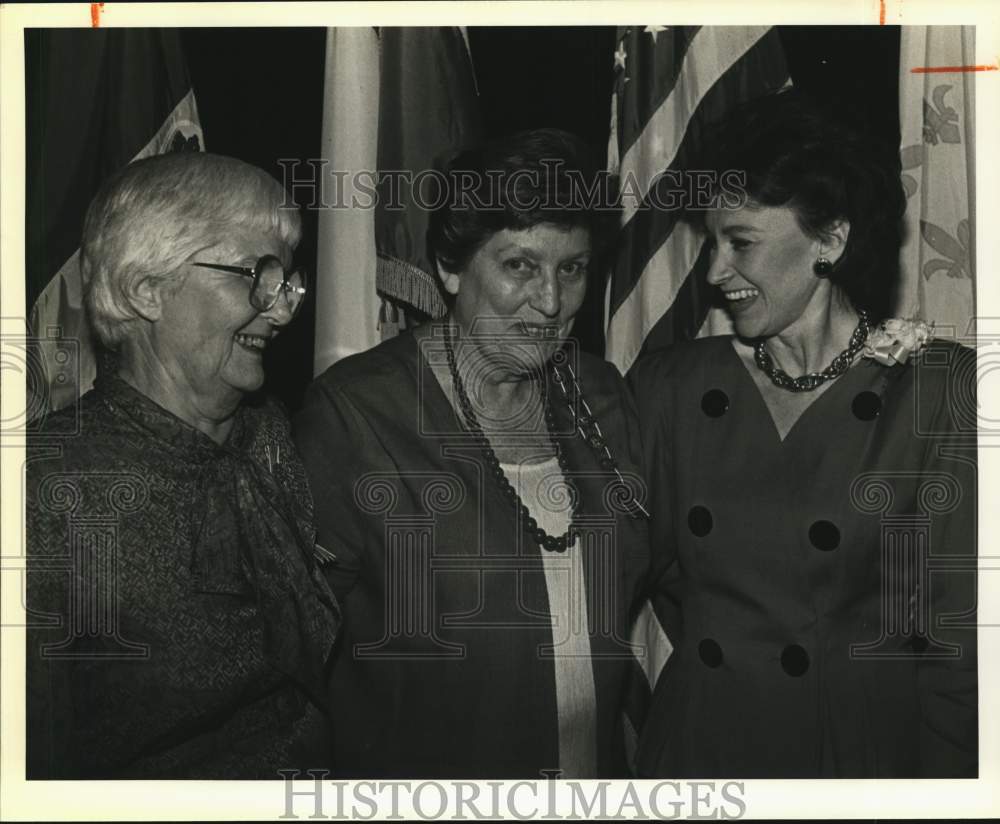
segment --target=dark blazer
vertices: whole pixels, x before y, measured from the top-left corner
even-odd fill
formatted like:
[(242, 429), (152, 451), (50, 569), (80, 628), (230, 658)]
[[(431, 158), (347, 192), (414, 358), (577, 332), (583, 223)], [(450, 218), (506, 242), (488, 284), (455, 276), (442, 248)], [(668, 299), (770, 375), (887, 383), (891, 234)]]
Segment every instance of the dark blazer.
[(885, 367), (863, 359), (813, 402), (782, 441), (752, 378), (728, 338), (711, 338), (680, 345), (642, 360), (629, 376), (637, 397), (646, 455), (657, 597), (673, 602), (681, 617), (668, 630), (676, 647), (657, 684), (637, 756), (641, 775), (679, 777), (860, 777), (975, 776), (977, 771), (977, 688), (975, 610), (976, 498), (975, 357), (969, 349), (937, 342), (905, 365)]
[[(338, 362), (314, 382), (293, 428), (316, 498), (319, 543), (337, 555), (330, 579), (344, 606), (345, 622), (331, 683), (337, 771), (342, 775), (499, 778), (535, 778), (558, 765), (558, 737), (552, 639), (540, 550), (486, 469), (480, 450), (471, 442), (427, 363), (428, 357), (444, 356), (442, 343), (422, 330), (387, 341), (370, 351)], [(610, 478), (589, 447), (573, 434), (569, 409), (558, 402), (554, 407), (570, 469), (582, 493), (587, 579), (597, 706), (599, 773), (610, 776), (625, 772), (620, 708), (630, 653), (627, 644), (628, 613), (647, 563), (645, 522), (629, 517), (603, 494)], [(577, 364), (584, 392), (624, 473), (637, 473), (640, 451), (634, 408), (623, 380), (608, 363), (583, 355)]]

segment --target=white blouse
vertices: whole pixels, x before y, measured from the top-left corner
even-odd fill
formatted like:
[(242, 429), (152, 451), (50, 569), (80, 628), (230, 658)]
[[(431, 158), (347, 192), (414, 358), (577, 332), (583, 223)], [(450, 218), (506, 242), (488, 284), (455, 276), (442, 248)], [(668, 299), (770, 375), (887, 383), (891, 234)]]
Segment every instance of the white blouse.
[[(551, 620), (558, 720), (559, 762), (563, 778), (583, 779), (596, 777), (596, 750), (595, 687), (589, 635), (586, 591), (581, 551), (575, 539), (564, 553), (541, 550)], [(556, 458), (539, 462), (524, 461), (518, 464), (500, 464), (531, 515), (548, 534), (557, 536), (565, 533), (571, 522), (570, 496), (559, 493), (565, 482)]]

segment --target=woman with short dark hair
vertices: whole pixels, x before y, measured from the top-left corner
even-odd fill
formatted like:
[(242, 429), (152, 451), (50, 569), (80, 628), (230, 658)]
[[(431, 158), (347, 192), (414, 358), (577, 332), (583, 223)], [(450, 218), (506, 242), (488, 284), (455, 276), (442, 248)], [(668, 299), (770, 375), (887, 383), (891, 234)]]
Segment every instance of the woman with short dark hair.
[[(679, 617), (667, 631), (675, 647), (656, 688), (637, 756), (640, 774), (679, 777), (947, 777), (976, 775), (975, 499), (975, 359), (971, 350), (931, 337), (927, 323), (886, 318), (896, 280), (904, 199), (894, 156), (792, 91), (751, 103), (718, 127), (705, 168), (745, 173), (745, 202), (709, 209), (703, 217), (712, 252), (708, 280), (724, 300), (736, 334), (684, 343), (643, 358), (629, 376), (638, 401), (650, 489), (656, 596)], [(931, 575), (929, 556), (952, 571)]]
[(646, 562), (645, 530), (635, 486), (639, 447), (633, 410), (623, 381), (611, 365), (577, 351), (569, 341), (574, 317), (581, 306), (600, 239), (598, 204), (580, 201), (580, 185), (595, 182), (580, 141), (563, 132), (544, 130), (516, 135), (459, 155), (446, 172), (449, 196), (430, 224), (431, 244), (450, 307), (448, 316), (334, 365), (311, 385), (295, 429), (317, 503), (320, 543), (338, 557), (329, 574), (348, 616), (332, 675), (337, 773), (356, 776), (518, 778), (614, 776), (625, 773), (621, 708), (623, 681), (630, 655), (627, 639), (628, 611)]
[(260, 169), (226, 156), (182, 152), (140, 160), (117, 172), (101, 188), (88, 210), (81, 248), (88, 318), (107, 351), (94, 386), (75, 406), (51, 415), (28, 445), (27, 539), (29, 548), (27, 682), (27, 778), (279, 779), (281, 769), (301, 770), (329, 765), (330, 734), (325, 714), (325, 669), (340, 621), (336, 603), (318, 568), (308, 486), (281, 407), (256, 395), (264, 380), (263, 353), (300, 307), (307, 286), (291, 259), (301, 234), (300, 219), (280, 184)]

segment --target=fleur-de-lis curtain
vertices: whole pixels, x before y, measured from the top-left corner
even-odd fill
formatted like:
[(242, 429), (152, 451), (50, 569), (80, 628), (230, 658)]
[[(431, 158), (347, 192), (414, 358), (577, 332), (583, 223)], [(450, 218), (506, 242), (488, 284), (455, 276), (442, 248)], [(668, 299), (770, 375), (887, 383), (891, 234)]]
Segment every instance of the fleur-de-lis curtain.
[[(907, 195), (906, 236), (901, 254), (902, 282), (895, 314), (904, 317), (919, 317), (935, 323), (938, 336), (969, 340), (975, 333), (975, 146), (974, 71), (955, 70), (976, 65), (973, 26), (910, 26), (902, 28), (900, 66), (900, 109), (902, 180)], [(931, 68), (939, 71), (912, 71)]]

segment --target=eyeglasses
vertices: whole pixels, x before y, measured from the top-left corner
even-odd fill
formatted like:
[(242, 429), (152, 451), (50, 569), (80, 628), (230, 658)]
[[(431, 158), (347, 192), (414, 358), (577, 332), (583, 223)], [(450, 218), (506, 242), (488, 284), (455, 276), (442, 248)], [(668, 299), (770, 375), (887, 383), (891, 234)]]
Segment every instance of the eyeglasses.
[(292, 315), (296, 313), (301, 305), (307, 291), (304, 272), (299, 267), (287, 273), (280, 260), (272, 255), (263, 255), (252, 268), (208, 263), (194, 262), (190, 265), (233, 273), (248, 277), (253, 280), (249, 297), (250, 304), (260, 312), (265, 312), (273, 308), (282, 294)]

